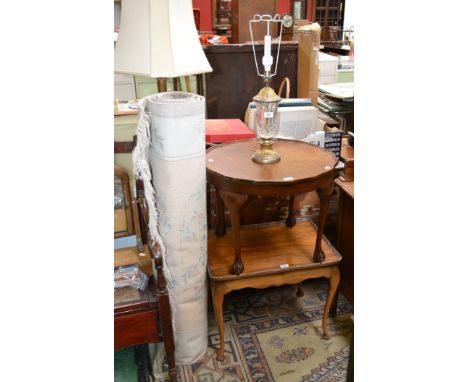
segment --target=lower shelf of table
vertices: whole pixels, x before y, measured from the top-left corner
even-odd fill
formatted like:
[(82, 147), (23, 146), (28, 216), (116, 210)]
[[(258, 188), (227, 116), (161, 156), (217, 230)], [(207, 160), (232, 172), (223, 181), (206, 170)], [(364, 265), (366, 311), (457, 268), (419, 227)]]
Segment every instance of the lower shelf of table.
[(322, 249), (325, 255), (325, 260), (321, 263), (314, 263), (313, 256), (317, 231), (315, 225), (310, 222), (298, 222), (293, 228), (286, 227), (284, 223), (270, 224), (259, 226), (241, 227), (241, 251), (244, 270), (240, 276), (230, 274), (230, 267), (234, 260), (233, 233), (229, 228), (224, 236), (218, 236), (213, 232), (209, 232), (208, 241), (208, 273), (212, 279), (223, 279), (249, 277), (265, 274), (270, 274), (295, 270), (329, 266), (340, 262), (341, 256), (324, 236), (322, 240)]

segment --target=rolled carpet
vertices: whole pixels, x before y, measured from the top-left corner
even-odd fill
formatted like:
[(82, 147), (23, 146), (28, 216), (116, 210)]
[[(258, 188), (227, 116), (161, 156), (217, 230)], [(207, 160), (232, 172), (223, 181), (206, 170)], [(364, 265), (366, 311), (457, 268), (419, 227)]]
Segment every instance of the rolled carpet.
[(144, 181), (146, 198), (150, 208), (150, 236), (160, 244), (171, 305), (175, 344), (175, 356), (177, 364), (190, 364), (195, 362), (207, 352), (207, 296), (206, 273), (207, 249), (206, 184), (205, 155), (205, 97), (189, 93), (177, 92), (167, 92), (148, 96), (142, 99), (139, 105), (138, 144), (134, 151), (135, 175)]

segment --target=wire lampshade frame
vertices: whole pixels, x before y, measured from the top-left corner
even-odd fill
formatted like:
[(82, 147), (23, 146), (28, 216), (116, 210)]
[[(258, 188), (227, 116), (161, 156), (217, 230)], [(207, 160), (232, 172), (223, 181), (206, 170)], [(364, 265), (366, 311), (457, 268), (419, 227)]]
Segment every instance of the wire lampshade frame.
[[(268, 80), (272, 77), (276, 75), (279, 58), (280, 49), (282, 34), (283, 25), (282, 20), (279, 14), (277, 14), (273, 17), (270, 15), (263, 15), (255, 14), (253, 19), (249, 21), (249, 26), (252, 44), (253, 51), (257, 74), (264, 79)], [(253, 36), (252, 27), (252, 23), (258, 23), (261, 22), (267, 22), (267, 33), (269, 36), (270, 30), (270, 23), (274, 22), (275, 23), (281, 23), (278, 45), (274, 74), (266, 71), (262, 75), (259, 70), (256, 54), (255, 48), (255, 44)]]

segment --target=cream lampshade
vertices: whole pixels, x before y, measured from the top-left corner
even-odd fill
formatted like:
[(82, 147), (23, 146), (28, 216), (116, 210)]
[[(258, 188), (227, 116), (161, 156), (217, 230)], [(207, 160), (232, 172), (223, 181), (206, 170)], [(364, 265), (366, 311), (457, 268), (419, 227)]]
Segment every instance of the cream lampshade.
[(114, 64), (114, 71), (120, 73), (142, 75), (148, 77), (177, 77), (212, 72), (212, 68), (208, 62), (201, 46), (195, 24), (192, 7), (192, 0), (121, 0), (121, 16), (119, 36), (115, 47)]

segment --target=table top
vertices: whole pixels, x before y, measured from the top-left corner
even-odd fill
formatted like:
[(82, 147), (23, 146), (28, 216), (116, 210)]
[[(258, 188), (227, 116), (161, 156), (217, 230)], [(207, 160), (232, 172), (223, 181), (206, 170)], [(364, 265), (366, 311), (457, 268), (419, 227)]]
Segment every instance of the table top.
[(206, 158), (206, 166), (208, 173), (221, 176), (229, 179), (247, 182), (252, 182), (258, 185), (279, 185), (316, 179), (328, 173), (332, 173), (338, 161), (331, 152), (318, 146), (300, 141), (279, 139), (274, 141), (273, 148), (281, 155), (281, 159), (278, 163), (266, 164), (259, 164), (252, 161), (251, 156), (260, 145), (255, 139), (224, 143), (214, 147), (207, 151)]

